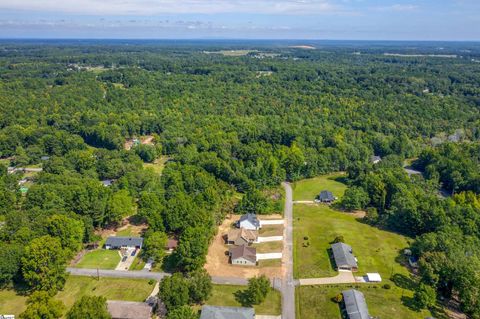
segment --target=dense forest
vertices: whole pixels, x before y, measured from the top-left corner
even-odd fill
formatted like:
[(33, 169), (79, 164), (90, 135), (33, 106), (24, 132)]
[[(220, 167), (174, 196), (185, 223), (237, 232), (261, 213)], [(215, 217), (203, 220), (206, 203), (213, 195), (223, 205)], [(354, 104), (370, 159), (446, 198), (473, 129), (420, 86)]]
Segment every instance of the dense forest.
[[(171, 269), (190, 273), (201, 268), (216, 226), (229, 211), (265, 213), (278, 208), (264, 192), (286, 180), (292, 181), (335, 171), (347, 171), (350, 187), (341, 204), (347, 209), (366, 209), (369, 223), (413, 236), (412, 250), (419, 259), (422, 283), (435, 288), (440, 297), (458, 298), (464, 311), (474, 318), (480, 318), (480, 55), (480, 46), (473, 44), (391, 44), (329, 43), (310, 50), (289, 47), (285, 44), (112, 42), (52, 43), (3, 42), (0, 46), (0, 286), (20, 284), (28, 289), (55, 292), (64, 285), (66, 263), (85, 245), (99, 240), (93, 231), (118, 223), (129, 215), (148, 224), (147, 239), (160, 233), (173, 234), (180, 239), (178, 249), (168, 259)], [(22, 172), (12, 172), (12, 168), (39, 167), (43, 167), (26, 193), (21, 191)], [(161, 176), (143, 165), (160, 157), (169, 158)], [(126, 151), (125, 140), (153, 135), (153, 145), (138, 145)], [(413, 159), (412, 167), (424, 173), (409, 176), (403, 167), (405, 159)], [(383, 158), (379, 164), (371, 164), (373, 154)], [(102, 180), (115, 180), (111, 187), (102, 186)]]

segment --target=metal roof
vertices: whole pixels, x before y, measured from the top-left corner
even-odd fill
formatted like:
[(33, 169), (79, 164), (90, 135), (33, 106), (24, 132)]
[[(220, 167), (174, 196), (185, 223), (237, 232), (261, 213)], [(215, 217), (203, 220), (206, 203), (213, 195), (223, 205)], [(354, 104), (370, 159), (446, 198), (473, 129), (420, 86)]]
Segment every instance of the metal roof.
[(126, 237), (112, 236), (107, 239), (107, 240), (105, 244), (106, 246), (119, 247), (125, 246), (127, 247), (131, 247), (142, 246), (143, 242), (143, 238), (139, 237)]
[(257, 227), (260, 227), (260, 223), (255, 214), (248, 213), (250, 214), (241, 215), (239, 222), (240, 224), (243, 221), (248, 221), (252, 224)]
[(255, 319), (255, 312), (253, 308), (237, 307), (225, 307), (204, 305), (202, 308), (200, 319)]
[(345, 266), (354, 267), (358, 267), (357, 262), (355, 259), (354, 255), (353, 255), (351, 246), (341, 242), (330, 245), (331, 246), (337, 267)]
[(342, 292), (344, 302), (346, 311), (349, 319), (369, 319), (371, 318), (368, 312), (368, 310), (364, 295), (359, 291), (353, 289), (347, 290)]

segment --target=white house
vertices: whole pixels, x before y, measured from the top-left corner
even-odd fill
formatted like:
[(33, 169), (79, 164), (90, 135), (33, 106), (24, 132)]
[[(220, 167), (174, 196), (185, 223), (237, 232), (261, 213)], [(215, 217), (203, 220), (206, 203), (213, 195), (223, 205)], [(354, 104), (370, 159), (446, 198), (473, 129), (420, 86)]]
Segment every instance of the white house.
[(257, 218), (255, 214), (246, 214), (241, 216), (240, 220), (238, 221), (237, 226), (239, 228), (243, 228), (249, 230), (259, 230), (261, 227), (260, 221)]

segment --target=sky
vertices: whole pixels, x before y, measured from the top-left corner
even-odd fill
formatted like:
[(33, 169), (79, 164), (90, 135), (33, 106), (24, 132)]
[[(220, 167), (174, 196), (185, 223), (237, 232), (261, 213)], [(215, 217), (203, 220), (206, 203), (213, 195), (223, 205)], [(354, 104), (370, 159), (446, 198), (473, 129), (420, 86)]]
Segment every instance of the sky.
[(385, 40), (480, 41), (480, 0), (0, 0), (0, 38), (20, 38), (147, 39), (321, 39), (344, 40)]

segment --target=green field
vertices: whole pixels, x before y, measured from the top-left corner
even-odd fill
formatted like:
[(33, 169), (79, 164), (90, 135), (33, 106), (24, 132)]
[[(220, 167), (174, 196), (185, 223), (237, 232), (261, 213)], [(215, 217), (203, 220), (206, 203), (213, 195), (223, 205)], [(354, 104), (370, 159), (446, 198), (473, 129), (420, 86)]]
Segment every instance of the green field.
[(98, 249), (93, 251), (86, 253), (82, 258), (74, 267), (81, 268), (91, 268), (110, 269), (114, 269), (120, 261), (120, 256), (117, 250)]
[[(354, 288), (363, 292), (369, 309), (370, 315), (376, 318), (386, 319), (390, 318), (423, 319), (431, 315), (429, 311), (417, 311), (412, 309), (407, 306), (412, 300), (413, 292), (407, 289), (404, 289), (394, 286), (389, 291), (380, 286), (370, 285), (338, 285), (318, 286), (304, 286), (296, 288), (297, 317), (300, 319), (314, 319), (318, 318), (341, 319), (341, 312), (338, 304), (331, 300), (343, 290)], [(438, 319), (447, 319), (440, 309), (440, 313), (431, 313)]]
[[(213, 285), (212, 296), (207, 300), (205, 304), (209, 305), (222, 306), (232, 306), (239, 307), (242, 305), (235, 299), (235, 293), (238, 291), (243, 290), (247, 287), (240, 286), (226, 285)], [(281, 315), (281, 296), (279, 292), (273, 289), (267, 296), (266, 300), (262, 304), (254, 306), (257, 315)]]
[[(338, 235), (344, 236), (345, 242), (351, 246), (359, 264), (359, 275), (368, 272), (379, 272), (385, 281), (394, 274), (408, 275), (408, 270), (397, 261), (401, 259), (401, 251), (408, 246), (407, 238), (398, 234), (381, 230), (358, 221), (352, 214), (335, 211), (328, 206), (320, 205), (315, 206), (296, 204), (294, 208), (294, 269), (295, 277), (309, 278), (330, 276), (334, 276), (336, 272), (331, 263), (327, 250), (330, 246), (330, 242)], [(303, 248), (304, 236), (308, 237), (309, 246)]]
[[(75, 301), (86, 295), (94, 295), (103, 296), (110, 300), (144, 301), (149, 296), (153, 289), (153, 285), (148, 284), (148, 280), (123, 278), (100, 278), (100, 280), (89, 277), (84, 277), (70, 276), (67, 280), (66, 284), (63, 290), (58, 293), (55, 298), (62, 301), (68, 310), (72, 306)], [(26, 297), (17, 295), (13, 290), (0, 290), (0, 314), (13, 314), (17, 316), (26, 309)]]
[(328, 190), (332, 192), (334, 196), (341, 198), (346, 190), (347, 186), (339, 181), (345, 175), (341, 173), (336, 173), (298, 181), (292, 184), (293, 191), (293, 200), (302, 200), (309, 201), (314, 200), (317, 195), (323, 190)]

